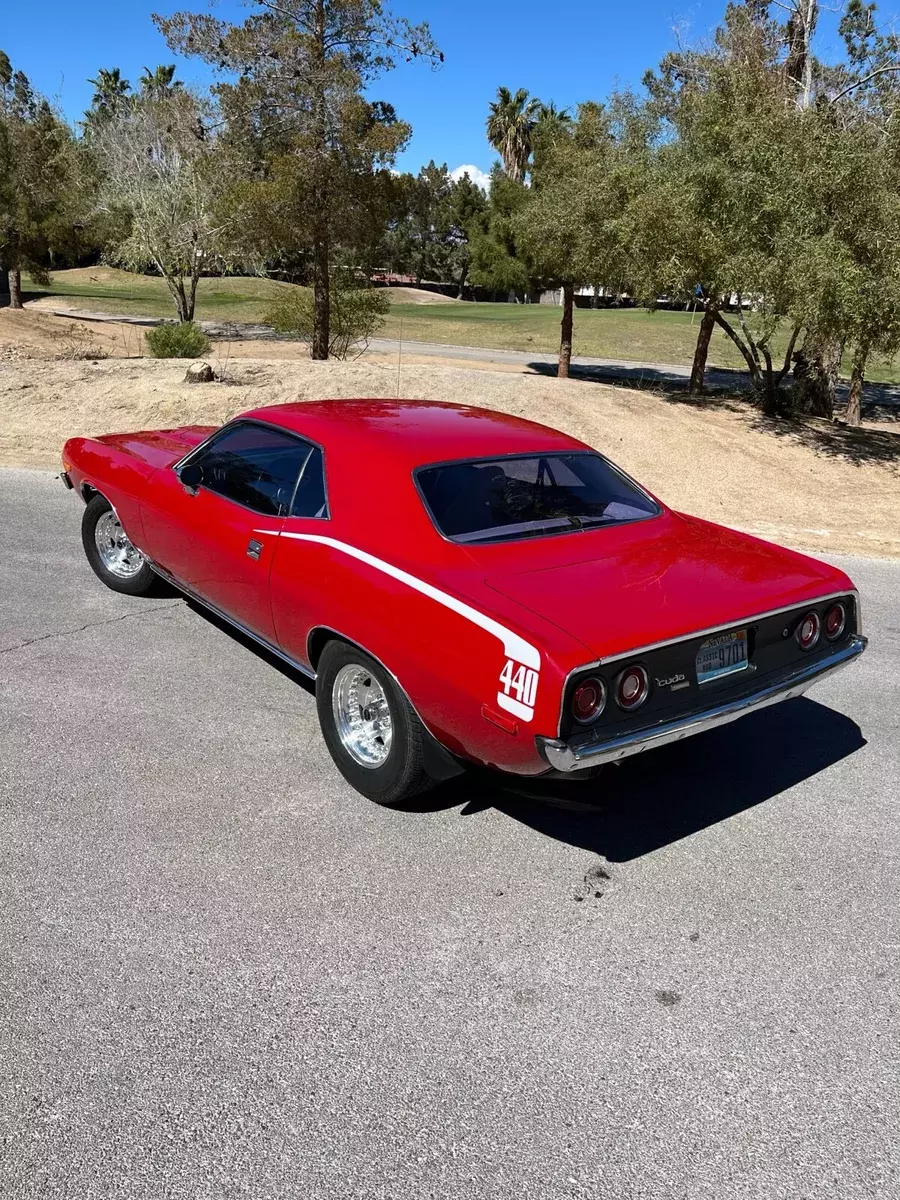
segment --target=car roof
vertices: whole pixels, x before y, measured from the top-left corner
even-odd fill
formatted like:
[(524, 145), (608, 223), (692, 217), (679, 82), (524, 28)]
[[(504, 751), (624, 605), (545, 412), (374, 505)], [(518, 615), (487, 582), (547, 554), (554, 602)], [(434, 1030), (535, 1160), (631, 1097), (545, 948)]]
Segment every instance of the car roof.
[(560, 432), (516, 416), (467, 405), (420, 400), (382, 399), (335, 399), (268, 406), (245, 413), (241, 417), (264, 421), (307, 437), (329, 450), (344, 447), (353, 453), (372, 448), (376, 444), (379, 457), (391, 457), (410, 469), (431, 463), (489, 456), (588, 449), (585, 444)]

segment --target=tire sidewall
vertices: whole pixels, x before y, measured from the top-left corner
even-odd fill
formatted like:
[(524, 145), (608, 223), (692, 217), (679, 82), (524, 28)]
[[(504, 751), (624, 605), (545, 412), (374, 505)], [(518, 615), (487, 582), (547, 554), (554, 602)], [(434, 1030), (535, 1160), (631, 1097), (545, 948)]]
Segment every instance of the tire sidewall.
[(82, 521), (82, 540), (85, 553), (91, 567), (97, 576), (112, 590), (129, 595), (144, 595), (151, 590), (156, 581), (156, 575), (146, 561), (138, 572), (130, 578), (122, 578), (109, 571), (103, 563), (95, 539), (95, 531), (98, 521), (106, 512), (114, 511), (113, 506), (103, 496), (98, 494), (91, 499), (85, 509)]
[[(408, 701), (388, 671), (365, 652), (350, 644), (334, 642), (327, 646), (320, 660), (316, 681), (316, 703), (322, 734), (331, 755), (342, 775), (352, 787), (366, 797), (382, 805), (394, 803), (404, 791), (413, 767), (416, 748), (414, 744), (415, 733), (412, 723), (415, 718)], [(390, 709), (392, 728), (391, 750), (385, 763), (376, 767), (364, 767), (351, 756), (342, 743), (336, 727), (333, 709), (333, 690), (338, 671), (350, 664), (358, 665), (371, 673), (382, 687)]]

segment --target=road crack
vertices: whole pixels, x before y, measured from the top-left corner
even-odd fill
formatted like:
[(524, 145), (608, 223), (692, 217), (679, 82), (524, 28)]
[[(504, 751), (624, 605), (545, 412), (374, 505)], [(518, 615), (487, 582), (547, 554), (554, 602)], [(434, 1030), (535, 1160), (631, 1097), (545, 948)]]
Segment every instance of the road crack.
[(88, 622), (72, 629), (50, 632), (7, 647), (0, 648), (0, 655), (5, 655), (12, 652), (20, 650), (44, 641), (72, 636), (83, 631), (108, 625), (131, 619), (141, 618), (156, 612), (168, 610), (181, 606), (182, 601), (176, 601), (163, 605), (159, 605), (134, 612), (127, 613), (100, 621)]

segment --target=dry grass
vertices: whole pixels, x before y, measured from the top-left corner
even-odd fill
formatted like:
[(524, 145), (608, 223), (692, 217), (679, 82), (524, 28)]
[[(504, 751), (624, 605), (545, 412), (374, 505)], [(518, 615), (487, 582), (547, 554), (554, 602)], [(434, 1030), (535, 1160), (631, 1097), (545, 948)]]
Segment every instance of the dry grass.
[(433, 292), (426, 289), (409, 286), (388, 286), (381, 289), (389, 297), (392, 304), (419, 304), (423, 305), (440, 304), (458, 305), (466, 303), (441, 293)]
[[(699, 406), (677, 403), (652, 393), (530, 375), (406, 362), (401, 379), (403, 395), (469, 403), (513, 413), (563, 429), (610, 455), (673, 507), (811, 550), (900, 556), (900, 435), (880, 433), (878, 442), (824, 426), (782, 426), (776, 432), (762, 424), (755, 410), (737, 406)], [(228, 382), (197, 387), (183, 384), (185, 362), (144, 360), (88, 362), (0, 361), (0, 464), (56, 468), (62, 443), (70, 436), (192, 423), (215, 424), (257, 405), (327, 397), (396, 396), (398, 371), (394, 362), (323, 363), (233, 357), (228, 365)]]

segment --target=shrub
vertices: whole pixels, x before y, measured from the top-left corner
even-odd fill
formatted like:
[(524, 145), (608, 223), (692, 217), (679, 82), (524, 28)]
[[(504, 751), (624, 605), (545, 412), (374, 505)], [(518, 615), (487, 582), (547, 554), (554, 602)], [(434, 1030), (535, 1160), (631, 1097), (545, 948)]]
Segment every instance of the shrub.
[[(370, 339), (382, 326), (390, 304), (388, 296), (383, 290), (348, 288), (333, 285), (330, 297), (329, 357), (346, 359), (351, 347), (358, 346), (361, 353)], [(309, 344), (312, 340), (314, 321), (313, 295), (310, 289), (298, 289), (277, 302), (263, 319), (279, 332), (293, 334)]]
[(156, 358), (197, 358), (209, 352), (211, 344), (207, 334), (192, 322), (177, 324), (165, 323), (150, 329), (146, 334), (146, 341), (151, 355)]

